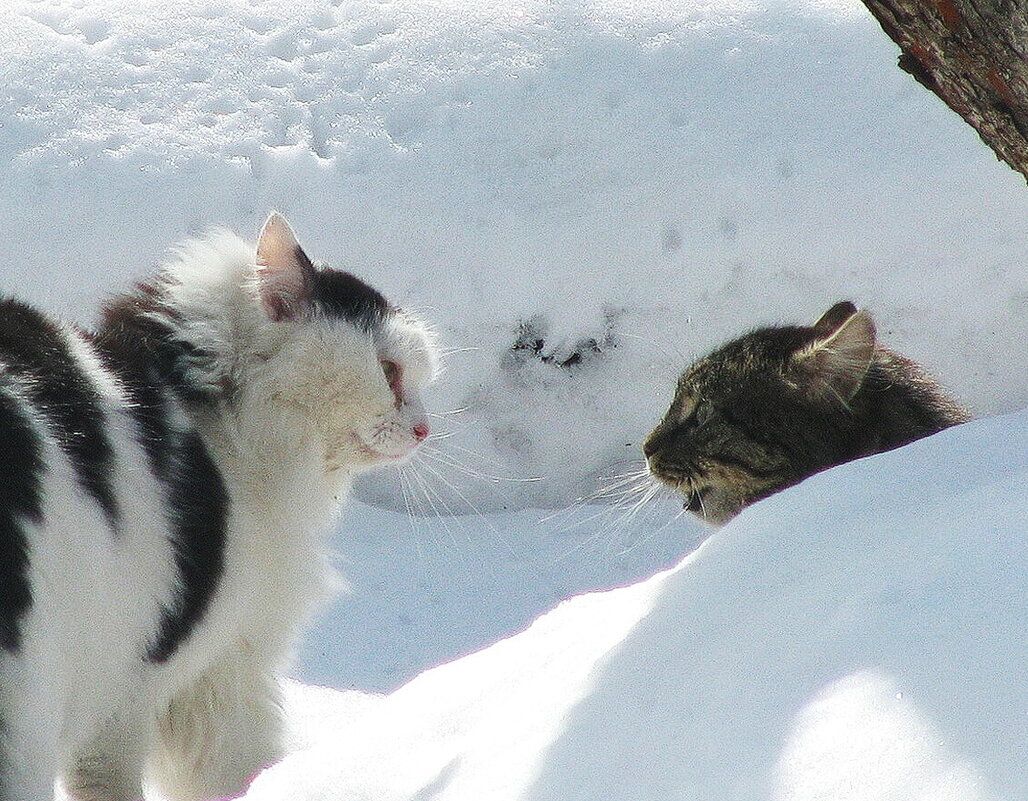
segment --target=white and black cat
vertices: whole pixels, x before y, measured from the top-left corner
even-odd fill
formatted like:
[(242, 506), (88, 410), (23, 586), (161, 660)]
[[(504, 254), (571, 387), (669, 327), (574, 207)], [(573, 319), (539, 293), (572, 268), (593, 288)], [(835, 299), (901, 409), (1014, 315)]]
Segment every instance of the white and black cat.
[(434, 376), (437, 355), (426, 328), (355, 276), (311, 263), (283, 218), (273, 213), (261, 231), (256, 249), (226, 231), (187, 244), (155, 278), (108, 305), (95, 332), (79, 332), (14, 299), (0, 300), (0, 770), (0, 801), (51, 799), (56, 775), (76, 800), (126, 801), (141, 798), (146, 777), (171, 801), (207, 799), (240, 793), (254, 773), (282, 756), (278, 676), (303, 617), (326, 592), (325, 534), (355, 473), (405, 459), (429, 433), (418, 393)]

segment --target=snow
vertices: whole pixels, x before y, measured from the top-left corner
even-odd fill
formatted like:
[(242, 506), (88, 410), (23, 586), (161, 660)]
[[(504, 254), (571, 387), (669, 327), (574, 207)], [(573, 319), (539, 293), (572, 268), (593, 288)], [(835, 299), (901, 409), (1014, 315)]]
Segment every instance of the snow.
[(707, 798), (789, 801), (895, 799), (978, 801), (1024, 797), (1028, 696), (1022, 670), (1028, 651), (1024, 628), (1028, 581), (1028, 411), (961, 426), (903, 449), (835, 468), (746, 511), (671, 570), (634, 586), (570, 599), (517, 636), (423, 674), (387, 697), (361, 696), (366, 705), (354, 709), (352, 695), (292, 689), (301, 749), (255, 781), (247, 799), (529, 799), (533, 801), (614, 798), (624, 801)]
[(537, 616), (571, 595), (631, 583), (672, 565), (698, 545), (708, 530), (679, 516), (682, 506), (668, 499), (656, 501), (627, 521), (630, 511), (586, 505), (557, 513), (528, 509), (493, 514), (413, 518), (357, 502), (348, 508), (337, 542), (336, 566), (346, 585), (331, 614), (324, 615), (299, 648), (298, 675), (309, 682), (381, 692), (392, 690), (431, 666), (485, 646), (528, 625)]
[[(438, 435), (413, 466), (363, 481), (336, 534), (344, 592), (305, 635), (289, 690), (298, 753), (254, 784), (254, 798), (579, 798), (658, 799), (1012, 799), (1025, 797), (1026, 697), (1017, 679), (1025, 656), (1025, 414), (1028, 403), (1028, 192), (967, 126), (894, 64), (897, 52), (857, 0), (580, 0), (265, 0), (10, 0), (0, 5), (0, 270), (3, 288), (84, 322), (100, 300), (150, 269), (172, 244), (215, 223), (254, 233), (270, 207), (286, 213), (311, 255), (360, 275), (435, 324), (447, 353), (445, 374), (428, 399)], [(843, 297), (871, 309), (885, 341), (924, 364), (985, 420), (910, 448), (834, 470), (754, 508), (714, 536), (667, 497), (649, 497), (638, 446), (670, 400), (675, 376), (690, 359), (759, 323), (811, 321)]]

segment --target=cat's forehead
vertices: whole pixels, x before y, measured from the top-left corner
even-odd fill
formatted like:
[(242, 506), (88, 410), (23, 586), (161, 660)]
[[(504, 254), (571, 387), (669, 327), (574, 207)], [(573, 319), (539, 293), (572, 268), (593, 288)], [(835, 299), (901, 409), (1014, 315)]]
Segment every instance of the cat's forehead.
[(679, 387), (680, 393), (709, 398), (734, 394), (753, 381), (764, 383), (772, 381), (783, 374), (788, 358), (800, 347), (810, 339), (810, 334), (804, 329), (796, 327), (770, 327), (756, 330), (723, 345), (691, 365), (680, 378)]
[(349, 272), (334, 269), (324, 265), (319, 265), (311, 272), (312, 298), (318, 309), (327, 316), (343, 320), (368, 333), (379, 331), (395, 310), (380, 292), (361, 279)]
[(323, 264), (317, 264), (311, 272), (313, 301), (320, 312), (327, 317), (344, 321), (372, 337), (380, 358), (396, 362), (402, 366), (409, 379), (419, 384), (426, 384), (433, 380), (438, 370), (434, 335), (430, 329), (416, 317), (389, 303), (382, 293), (352, 273), (335, 269)]
[(676, 392), (676, 403), (685, 411), (691, 410), (700, 400), (716, 400), (722, 393), (723, 382), (718, 381), (710, 363), (704, 361), (693, 365), (680, 377)]
[(683, 374), (680, 380), (680, 388), (684, 391), (695, 393), (707, 394), (710, 389), (719, 387), (727, 381), (736, 380), (752, 368), (755, 359), (742, 342), (737, 340), (723, 346), (694, 362)]

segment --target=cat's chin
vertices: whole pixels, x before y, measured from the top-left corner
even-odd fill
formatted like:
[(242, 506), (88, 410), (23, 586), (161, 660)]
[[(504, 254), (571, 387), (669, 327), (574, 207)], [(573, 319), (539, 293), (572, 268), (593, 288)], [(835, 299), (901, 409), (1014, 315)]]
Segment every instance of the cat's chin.
[(685, 496), (684, 508), (702, 519), (709, 524), (720, 527), (726, 524), (739, 514), (751, 501), (719, 492), (716, 488), (707, 487)]
[(397, 451), (392, 450), (386, 451), (377, 449), (367, 444), (359, 437), (355, 435), (353, 439), (353, 443), (356, 453), (357, 469), (361, 471), (368, 470), (381, 466), (400, 465), (407, 463), (413, 456), (417, 449), (419, 443), (415, 442), (408, 447)]
[(693, 483), (690, 479), (680, 474), (655, 469), (651, 464), (650, 469), (650, 475), (682, 497), (684, 509), (705, 518), (705, 501), (711, 490), (708, 486), (696, 490)]
[(724, 525), (737, 515), (747, 503), (735, 497), (727, 496), (716, 488), (711, 486), (705, 486), (698, 488), (692, 487), (688, 481), (673, 482), (665, 481), (683, 497), (683, 509), (695, 515), (711, 525), (718, 526)]
[(704, 511), (703, 496), (707, 494), (707, 490), (691, 491), (685, 490), (683, 492), (685, 500), (683, 506), (687, 511), (704, 516)]

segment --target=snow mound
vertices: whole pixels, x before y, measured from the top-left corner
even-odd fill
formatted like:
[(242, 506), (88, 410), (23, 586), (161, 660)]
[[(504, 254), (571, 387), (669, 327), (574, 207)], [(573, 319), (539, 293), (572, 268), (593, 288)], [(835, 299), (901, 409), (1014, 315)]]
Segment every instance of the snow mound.
[[(258, 778), (248, 799), (374, 799), (381, 801), (476, 798), (568, 801), (718, 798), (734, 801), (838, 801), (878, 799), (973, 801), (1023, 798), (1028, 789), (1024, 771), (1028, 697), (1022, 669), (1028, 655), (1024, 626), (1028, 557), (1028, 412), (954, 428), (906, 448), (838, 467), (749, 509), (671, 571), (632, 587), (570, 600), (517, 637), (425, 674), (390, 696), (375, 699), (358, 715), (333, 719), (310, 746)], [(293, 699), (297, 716), (311, 715), (314, 703), (332, 709), (330, 697), (298, 691)]]

